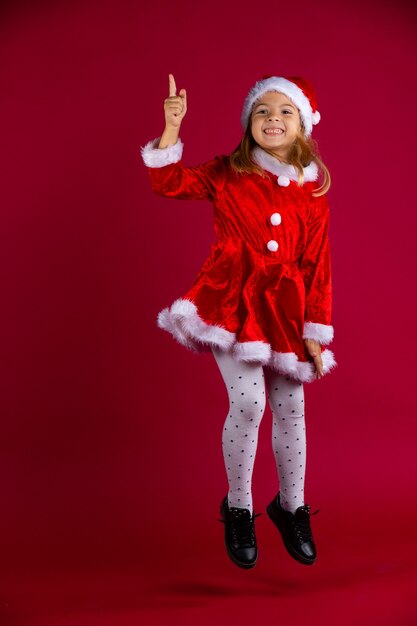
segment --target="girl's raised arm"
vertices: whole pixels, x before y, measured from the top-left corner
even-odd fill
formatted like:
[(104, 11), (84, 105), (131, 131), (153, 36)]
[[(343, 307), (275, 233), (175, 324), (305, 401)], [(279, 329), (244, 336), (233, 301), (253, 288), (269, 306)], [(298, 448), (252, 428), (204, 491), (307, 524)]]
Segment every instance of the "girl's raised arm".
[(174, 76), (169, 73), (169, 96), (164, 100), (165, 128), (163, 134), (159, 137), (147, 143), (141, 150), (142, 158), (149, 171), (153, 191), (159, 195), (187, 199), (213, 199), (215, 195), (216, 179), (218, 179), (222, 168), (222, 162), (220, 158), (216, 157), (207, 163), (193, 167), (184, 167), (181, 162), (183, 150), (183, 144), (179, 136), (180, 127), (187, 110), (187, 95), (185, 89), (181, 89), (178, 96)]

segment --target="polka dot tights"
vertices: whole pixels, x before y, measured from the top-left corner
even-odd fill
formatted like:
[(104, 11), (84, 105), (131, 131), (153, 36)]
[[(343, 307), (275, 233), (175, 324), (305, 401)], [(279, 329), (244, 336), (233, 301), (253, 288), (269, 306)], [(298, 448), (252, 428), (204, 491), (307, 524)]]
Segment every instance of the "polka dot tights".
[(303, 384), (259, 364), (238, 362), (228, 353), (213, 347), (213, 353), (227, 389), (229, 400), (229, 409), (223, 426), (222, 437), (223, 454), (229, 486), (228, 497), (229, 506), (247, 508), (252, 512), (253, 504), (251, 487), (253, 470), (257, 447), (259, 427), (265, 410), (267, 396), (272, 413), (272, 446), (276, 463), (280, 489), (280, 499), (283, 507), (293, 512), (304, 503), (304, 487), (306, 460), (306, 439)]

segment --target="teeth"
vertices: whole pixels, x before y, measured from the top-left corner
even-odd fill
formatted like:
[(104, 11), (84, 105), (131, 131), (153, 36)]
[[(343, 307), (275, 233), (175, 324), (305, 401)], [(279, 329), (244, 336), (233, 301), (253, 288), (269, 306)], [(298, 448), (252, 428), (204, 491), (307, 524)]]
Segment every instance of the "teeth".
[(264, 131), (267, 134), (282, 134), (284, 131), (281, 129), (268, 129)]

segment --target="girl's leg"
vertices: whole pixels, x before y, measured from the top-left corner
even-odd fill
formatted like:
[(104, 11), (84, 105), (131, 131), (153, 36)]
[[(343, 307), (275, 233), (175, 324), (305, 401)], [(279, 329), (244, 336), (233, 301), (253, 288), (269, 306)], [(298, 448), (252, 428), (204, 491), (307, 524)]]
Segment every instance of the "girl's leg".
[(265, 376), (269, 403), (271, 408), (273, 421), (272, 432), (272, 441), (279, 479), (280, 487), (280, 499), (282, 507), (293, 514), (299, 506), (304, 505), (304, 486), (306, 462), (306, 442), (304, 392), (303, 384), (295, 381), (284, 375), (278, 374), (269, 368), (265, 368)]
[(223, 427), (222, 436), (223, 455), (229, 484), (228, 499), (229, 507), (246, 508), (253, 512), (253, 505), (251, 487), (253, 469), (257, 446), (259, 426), (264, 413), (266, 401), (264, 375), (262, 365), (256, 364), (237, 362), (231, 355), (216, 348), (211, 348), (226, 386), (229, 398), (229, 410)]

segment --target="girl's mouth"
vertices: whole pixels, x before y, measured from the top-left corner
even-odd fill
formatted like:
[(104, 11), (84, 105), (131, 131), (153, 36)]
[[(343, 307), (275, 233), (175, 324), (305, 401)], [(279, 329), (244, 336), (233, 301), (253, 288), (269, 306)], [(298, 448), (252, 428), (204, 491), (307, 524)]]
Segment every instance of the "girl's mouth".
[(262, 131), (266, 134), (271, 135), (280, 135), (284, 133), (285, 132), (281, 129), (277, 128), (269, 128)]

